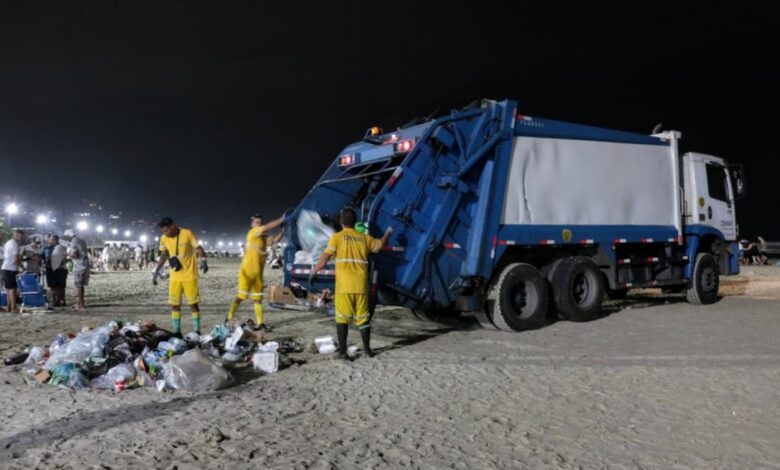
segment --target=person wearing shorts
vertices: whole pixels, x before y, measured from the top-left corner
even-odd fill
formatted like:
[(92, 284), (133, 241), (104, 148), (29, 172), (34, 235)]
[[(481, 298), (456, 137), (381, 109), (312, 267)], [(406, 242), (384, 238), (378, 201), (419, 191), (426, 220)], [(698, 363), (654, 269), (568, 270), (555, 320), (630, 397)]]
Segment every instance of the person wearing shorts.
[(64, 237), (69, 243), (68, 253), (70, 258), (73, 262), (73, 278), (74, 284), (77, 290), (77, 302), (76, 309), (81, 310), (86, 308), (84, 297), (85, 291), (85, 287), (88, 286), (90, 274), (90, 264), (87, 246), (84, 240), (76, 236), (73, 230), (69, 229), (64, 232)]
[(368, 288), (368, 272), (369, 254), (378, 253), (387, 242), (392, 233), (392, 228), (388, 227), (381, 239), (376, 239), (365, 233), (361, 233), (355, 230), (356, 214), (353, 208), (345, 207), (340, 214), (341, 231), (333, 235), (315, 267), (311, 270), (309, 281), (311, 286), (318, 272), (325, 267), (331, 257), (335, 257), (335, 318), (337, 327), (338, 355), (340, 359), (348, 359), (347, 349), (348, 324), (353, 320), (361, 335), (364, 354), (370, 358), (373, 354), (370, 347), (370, 328)]
[[(263, 313), (263, 273), (266, 260), (267, 232), (276, 228), (283, 224), (285, 220), (284, 215), (264, 225), (262, 215), (256, 214), (251, 217), (251, 227), (247, 234), (246, 241), (246, 250), (242, 247), (242, 260), (239, 272), (237, 294), (230, 306), (226, 318), (226, 322), (232, 321), (242, 301), (251, 298), (254, 306), (256, 328), (264, 334), (266, 330)], [(280, 239), (283, 232), (281, 230), (276, 237), (272, 239), (272, 244)]]
[(17, 312), (16, 303), (18, 292), (17, 275), (19, 271), (21, 252), (21, 242), (24, 238), (24, 232), (20, 230), (14, 230), (12, 238), (7, 241), (3, 247), (2, 276), (2, 281), (7, 293), (7, 311), (11, 313)]
[(208, 271), (208, 267), (205, 253), (194, 233), (190, 230), (182, 227), (178, 227), (170, 217), (165, 217), (157, 224), (162, 233), (159, 247), (161, 255), (152, 277), (153, 284), (156, 285), (163, 265), (168, 261), (170, 266), (169, 291), (169, 303), (172, 309), (171, 316), (174, 336), (181, 338), (181, 301), (183, 295), (190, 306), (194, 333), (201, 334), (201, 323), (199, 307), (200, 299), (198, 282), (199, 278), (197, 257), (200, 257), (200, 267), (204, 274)]

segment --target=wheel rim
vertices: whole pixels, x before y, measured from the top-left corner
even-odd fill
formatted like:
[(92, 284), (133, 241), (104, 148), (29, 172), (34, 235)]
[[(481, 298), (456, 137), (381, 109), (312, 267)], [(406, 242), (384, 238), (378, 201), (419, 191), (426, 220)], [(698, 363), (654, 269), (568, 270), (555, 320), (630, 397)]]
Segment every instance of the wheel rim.
[(717, 284), (718, 280), (717, 275), (715, 271), (712, 267), (705, 267), (702, 271), (701, 282), (702, 290), (705, 292), (710, 293), (717, 289)]
[(517, 283), (512, 287), (511, 296), (511, 306), (521, 319), (525, 319), (533, 313), (534, 307), (538, 302), (538, 293), (533, 285), (522, 281)]
[(572, 297), (577, 305), (582, 305), (588, 302), (591, 291), (591, 285), (590, 280), (586, 273), (582, 272), (577, 274), (574, 278), (572, 284)]

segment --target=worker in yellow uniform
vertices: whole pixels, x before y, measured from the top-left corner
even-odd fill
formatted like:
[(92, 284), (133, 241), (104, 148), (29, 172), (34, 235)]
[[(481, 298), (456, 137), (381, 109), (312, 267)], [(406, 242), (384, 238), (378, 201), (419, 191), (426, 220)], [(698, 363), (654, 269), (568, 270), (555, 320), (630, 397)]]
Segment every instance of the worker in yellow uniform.
[(310, 274), (309, 283), (313, 282), (318, 272), (327, 264), (331, 257), (335, 256), (335, 315), (339, 353), (339, 358), (347, 359), (347, 338), (349, 322), (352, 318), (361, 334), (364, 354), (369, 357), (373, 356), (370, 345), (369, 301), (368, 294), (368, 254), (379, 252), (387, 242), (393, 230), (389, 226), (381, 239), (377, 240), (369, 235), (355, 230), (356, 212), (350, 207), (345, 207), (340, 214), (341, 231), (331, 237), (327, 247)]
[[(251, 228), (247, 233), (245, 249), (239, 272), (237, 294), (230, 306), (227, 316), (226, 321), (232, 321), (242, 301), (251, 298), (254, 308), (257, 329), (265, 333), (266, 329), (264, 322), (262, 301), (264, 294), (263, 272), (266, 261), (266, 252), (268, 237), (267, 233), (283, 224), (286, 220), (283, 216), (264, 225), (262, 216), (257, 214), (251, 217)], [(272, 244), (278, 242), (284, 232), (280, 231), (271, 241)]]
[(193, 331), (200, 334), (201, 326), (199, 307), (200, 299), (198, 281), (199, 277), (197, 257), (200, 257), (200, 267), (204, 274), (208, 269), (205, 252), (192, 231), (182, 227), (178, 227), (170, 217), (164, 217), (158, 224), (162, 234), (159, 247), (160, 253), (160, 259), (153, 273), (152, 281), (156, 286), (160, 270), (167, 260), (170, 268), (169, 300), (172, 310), (171, 316), (174, 336), (181, 338), (181, 304), (183, 294), (190, 307), (193, 325)]

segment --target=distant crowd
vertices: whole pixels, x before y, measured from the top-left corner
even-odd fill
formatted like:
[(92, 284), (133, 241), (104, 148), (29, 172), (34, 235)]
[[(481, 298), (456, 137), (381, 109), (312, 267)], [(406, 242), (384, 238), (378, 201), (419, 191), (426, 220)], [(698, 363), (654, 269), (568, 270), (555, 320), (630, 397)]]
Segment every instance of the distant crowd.
[(764, 265), (768, 264), (767, 249), (766, 241), (760, 236), (758, 236), (756, 241), (752, 241), (745, 239), (740, 240), (740, 262), (744, 265)]
[[(17, 312), (17, 301), (21, 294), (19, 290), (18, 275), (33, 275), (41, 285), (45, 284), (51, 292), (51, 307), (63, 307), (67, 305), (65, 293), (69, 278), (76, 288), (77, 294), (75, 305), (77, 309), (85, 309), (84, 296), (84, 289), (89, 283), (90, 274), (98, 272), (141, 270), (153, 270), (160, 259), (161, 253), (159, 247), (138, 244), (134, 246), (128, 243), (107, 243), (102, 247), (89, 247), (85, 240), (77, 236), (73, 230), (65, 230), (62, 237), (57, 234), (50, 234), (44, 237), (37, 235), (28, 237), (23, 230), (14, 230), (12, 236), (6, 241), (1, 239), (0, 262), (2, 266), (2, 276), (0, 285), (4, 290), (6, 311)], [(274, 267), (280, 267), (282, 263), (282, 252), (279, 245), (275, 244), (268, 248), (266, 261)], [(215, 249), (205, 251), (206, 256), (212, 258), (228, 258), (236, 256), (243, 258), (245, 251), (244, 244), (239, 244), (239, 254)]]

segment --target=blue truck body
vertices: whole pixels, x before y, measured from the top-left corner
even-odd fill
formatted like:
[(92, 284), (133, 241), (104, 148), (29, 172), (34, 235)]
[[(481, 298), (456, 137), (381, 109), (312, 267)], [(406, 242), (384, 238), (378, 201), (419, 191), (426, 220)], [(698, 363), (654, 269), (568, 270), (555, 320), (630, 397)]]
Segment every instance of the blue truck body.
[[(516, 102), (508, 100), (498, 102), (486, 100), (430, 121), (352, 143), (342, 151), (295, 210), (314, 210), (335, 227), (341, 207), (353, 205), (373, 236), (379, 237), (387, 226), (395, 228), (388, 247), (373, 257), (371, 269), (372, 286), (379, 304), (397, 305), (419, 310), (482, 311), (491, 285), (503, 267), (520, 260), (540, 269), (563, 256), (583, 256), (592, 259), (603, 272), (607, 290), (614, 291), (636, 287), (685, 286), (690, 280), (701, 241), (723, 247), (720, 274), (732, 274), (738, 271), (734, 243), (713, 227), (686, 224), (681, 211), (679, 224), (641, 225), (504, 224), (502, 216), (514, 141), (527, 137), (656, 146), (677, 145), (669, 139), (519, 115)], [(285, 284), (296, 282), (306, 286), (311, 265), (294, 265), (295, 253), (299, 245), (294, 222), (287, 227), (290, 242), (285, 251)], [(333, 288), (332, 264), (317, 279), (313, 289)], [(630, 266), (620, 264), (628, 259)]]

